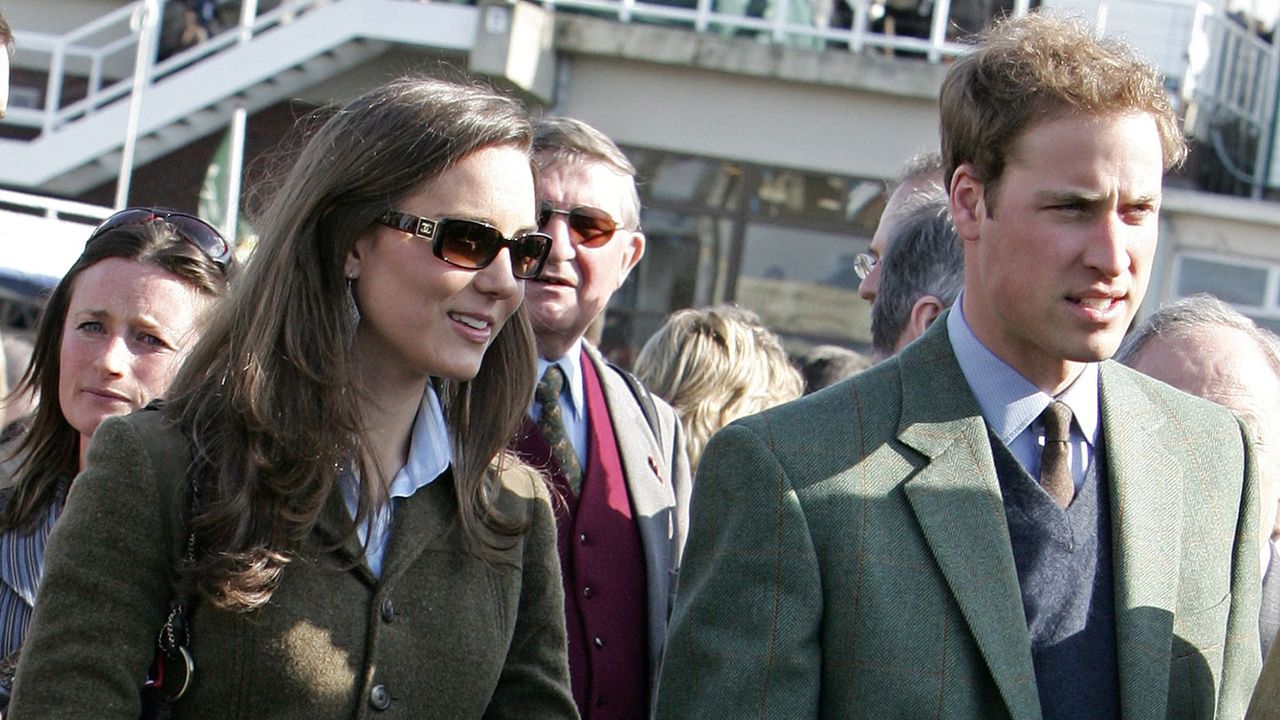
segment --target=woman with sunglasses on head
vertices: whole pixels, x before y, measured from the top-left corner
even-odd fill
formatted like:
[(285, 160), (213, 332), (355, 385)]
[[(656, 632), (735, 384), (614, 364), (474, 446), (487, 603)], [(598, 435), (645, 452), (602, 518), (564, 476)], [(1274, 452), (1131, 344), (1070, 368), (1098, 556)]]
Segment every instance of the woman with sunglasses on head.
[(110, 217), (91, 234), (83, 252), (50, 295), (38, 327), (33, 355), (20, 383), (8, 397), (32, 393), (42, 398), (25, 432), (6, 447), (3, 486), (0, 490), (0, 660), (0, 708), (7, 702), (14, 668), (27, 631), (42, 575), (46, 542), (60, 516), (74, 477), (83, 467), (91, 437), (103, 419), (136, 411), (165, 393), (180, 364), (200, 334), (206, 309), (226, 291), (231, 250), (216, 230), (193, 216), (131, 207)]
[[(309, 140), (258, 221), (259, 243), (245, 274), (182, 370), (163, 409), (103, 424), (49, 553), (44, 588), (17, 677), (13, 705), (18, 717), (135, 718), (139, 711), (138, 688), (167, 615), (171, 583), (193, 590), (185, 613), (195, 670), (188, 690), (171, 708), (177, 718), (367, 718), (389, 708), (411, 718), (576, 718), (568, 680), (562, 594), (552, 510), (542, 478), (503, 452), (534, 392), (532, 331), (520, 308), (526, 279), (538, 274), (551, 242), (537, 230), (529, 119), (517, 101), (464, 80), (404, 79), (370, 92), (336, 113)], [(82, 612), (112, 597), (111, 607)]]

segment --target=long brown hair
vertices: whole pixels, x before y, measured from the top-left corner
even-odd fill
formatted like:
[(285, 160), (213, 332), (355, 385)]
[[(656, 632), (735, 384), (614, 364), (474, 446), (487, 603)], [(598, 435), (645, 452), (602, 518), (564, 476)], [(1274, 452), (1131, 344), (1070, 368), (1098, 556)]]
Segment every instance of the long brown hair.
[(117, 258), (153, 265), (173, 275), (187, 285), (207, 295), (217, 297), (226, 293), (227, 275), (196, 246), (182, 238), (173, 227), (160, 219), (144, 224), (128, 225), (113, 229), (93, 238), (50, 295), (42, 314), (35, 337), (32, 357), (21, 379), (8, 397), (17, 397), (29, 391), (37, 393), (41, 399), (25, 433), (15, 443), (8, 455), (18, 461), (9, 484), (13, 490), (0, 518), (0, 530), (16, 529), (29, 532), (54, 500), (59, 479), (73, 477), (79, 470), (80, 433), (70, 425), (62, 412), (59, 399), (61, 345), (67, 315), (77, 279), (86, 270), (104, 259)]
[[(343, 267), (357, 237), (395, 204), (478, 149), (508, 145), (528, 152), (532, 132), (527, 113), (514, 99), (465, 79), (402, 78), (372, 91), (335, 113), (309, 138), (258, 220), (260, 239), (246, 275), (178, 374), (165, 413), (189, 435), (204, 467), (202, 508), (194, 523), (201, 550), (192, 578), (200, 593), (216, 607), (248, 611), (269, 601), (283, 571), (311, 531), (338, 481), (337, 466), (355, 461), (365, 479), (377, 476), (364, 467), (367, 446), (350, 346), (358, 322)], [(469, 382), (436, 382), (455, 445), (453, 477), (460, 525), (469, 547), (484, 558), (524, 529), (503, 517), (493, 504), (504, 447), (519, 427), (535, 382), (533, 334), (522, 310), (509, 319), (485, 355), (477, 376)], [(383, 483), (365, 482), (350, 532), (388, 501)]]

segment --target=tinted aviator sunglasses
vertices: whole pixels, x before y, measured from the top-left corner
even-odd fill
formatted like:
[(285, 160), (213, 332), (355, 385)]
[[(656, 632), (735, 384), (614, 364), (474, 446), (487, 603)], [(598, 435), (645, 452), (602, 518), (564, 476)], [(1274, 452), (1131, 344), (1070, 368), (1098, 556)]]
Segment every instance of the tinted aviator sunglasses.
[(196, 247), (225, 273), (230, 264), (233, 256), (233, 251), (230, 245), (215, 228), (196, 216), (181, 212), (150, 208), (126, 208), (115, 213), (107, 218), (98, 225), (88, 239), (86, 245), (114, 230), (128, 226), (147, 224), (159, 219), (170, 225), (182, 239)]
[(561, 215), (565, 216), (574, 244), (593, 248), (602, 246), (608, 242), (620, 227), (616, 220), (604, 210), (588, 206), (578, 206), (568, 210), (556, 208), (549, 201), (542, 201), (539, 206), (538, 225), (544, 231), (554, 215)]
[(456, 267), (471, 270), (483, 269), (491, 264), (504, 247), (509, 249), (513, 274), (518, 279), (534, 279), (540, 274), (551, 248), (552, 240), (548, 235), (538, 232), (521, 233), (506, 239), (496, 227), (478, 221), (452, 218), (432, 219), (395, 211), (388, 211), (378, 218), (379, 223), (431, 242), (433, 254), (441, 260)]

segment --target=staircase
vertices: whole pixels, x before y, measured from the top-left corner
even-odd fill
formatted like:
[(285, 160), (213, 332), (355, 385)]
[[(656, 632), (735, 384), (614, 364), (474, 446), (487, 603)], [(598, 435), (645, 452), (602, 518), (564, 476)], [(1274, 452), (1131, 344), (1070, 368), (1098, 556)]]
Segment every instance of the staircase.
[[(227, 125), (238, 106), (253, 111), (286, 99), (398, 45), (467, 52), (476, 40), (477, 9), (471, 6), (400, 0), (285, 0), (278, 7), (258, 17), (247, 16), (241, 25), (157, 64), (151, 52), (143, 69), (135, 162), (142, 165)], [(0, 139), (0, 184), (60, 195), (76, 195), (119, 175), (136, 69), (133, 60), (144, 24), (137, 22), (144, 0), (140, 0), (87, 27), (61, 38), (18, 34), (19, 48), (46, 49), (51, 58), (50, 87), (43, 110), (14, 108), (8, 121), (42, 128), (38, 136), (29, 140)], [(60, 102), (62, 76), (67, 63), (85, 65), (87, 57), (88, 97), (63, 106)], [(110, 25), (123, 19), (126, 32), (100, 43), (96, 51), (84, 51), (82, 38), (111, 36)], [(109, 72), (122, 79), (107, 83), (100, 78)], [(129, 57), (122, 73), (122, 56)]]

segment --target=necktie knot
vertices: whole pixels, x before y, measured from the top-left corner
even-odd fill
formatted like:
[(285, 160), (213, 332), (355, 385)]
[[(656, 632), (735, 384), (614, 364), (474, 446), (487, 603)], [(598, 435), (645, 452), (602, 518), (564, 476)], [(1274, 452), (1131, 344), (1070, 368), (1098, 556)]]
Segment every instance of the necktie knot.
[(564, 373), (558, 365), (552, 364), (547, 369), (535, 389), (535, 398), (539, 403), (544, 405), (557, 399), (562, 391), (565, 379)]
[(1063, 402), (1055, 400), (1046, 407), (1040, 417), (1044, 427), (1046, 442), (1067, 442), (1070, 437), (1070, 426), (1073, 415), (1069, 406)]

